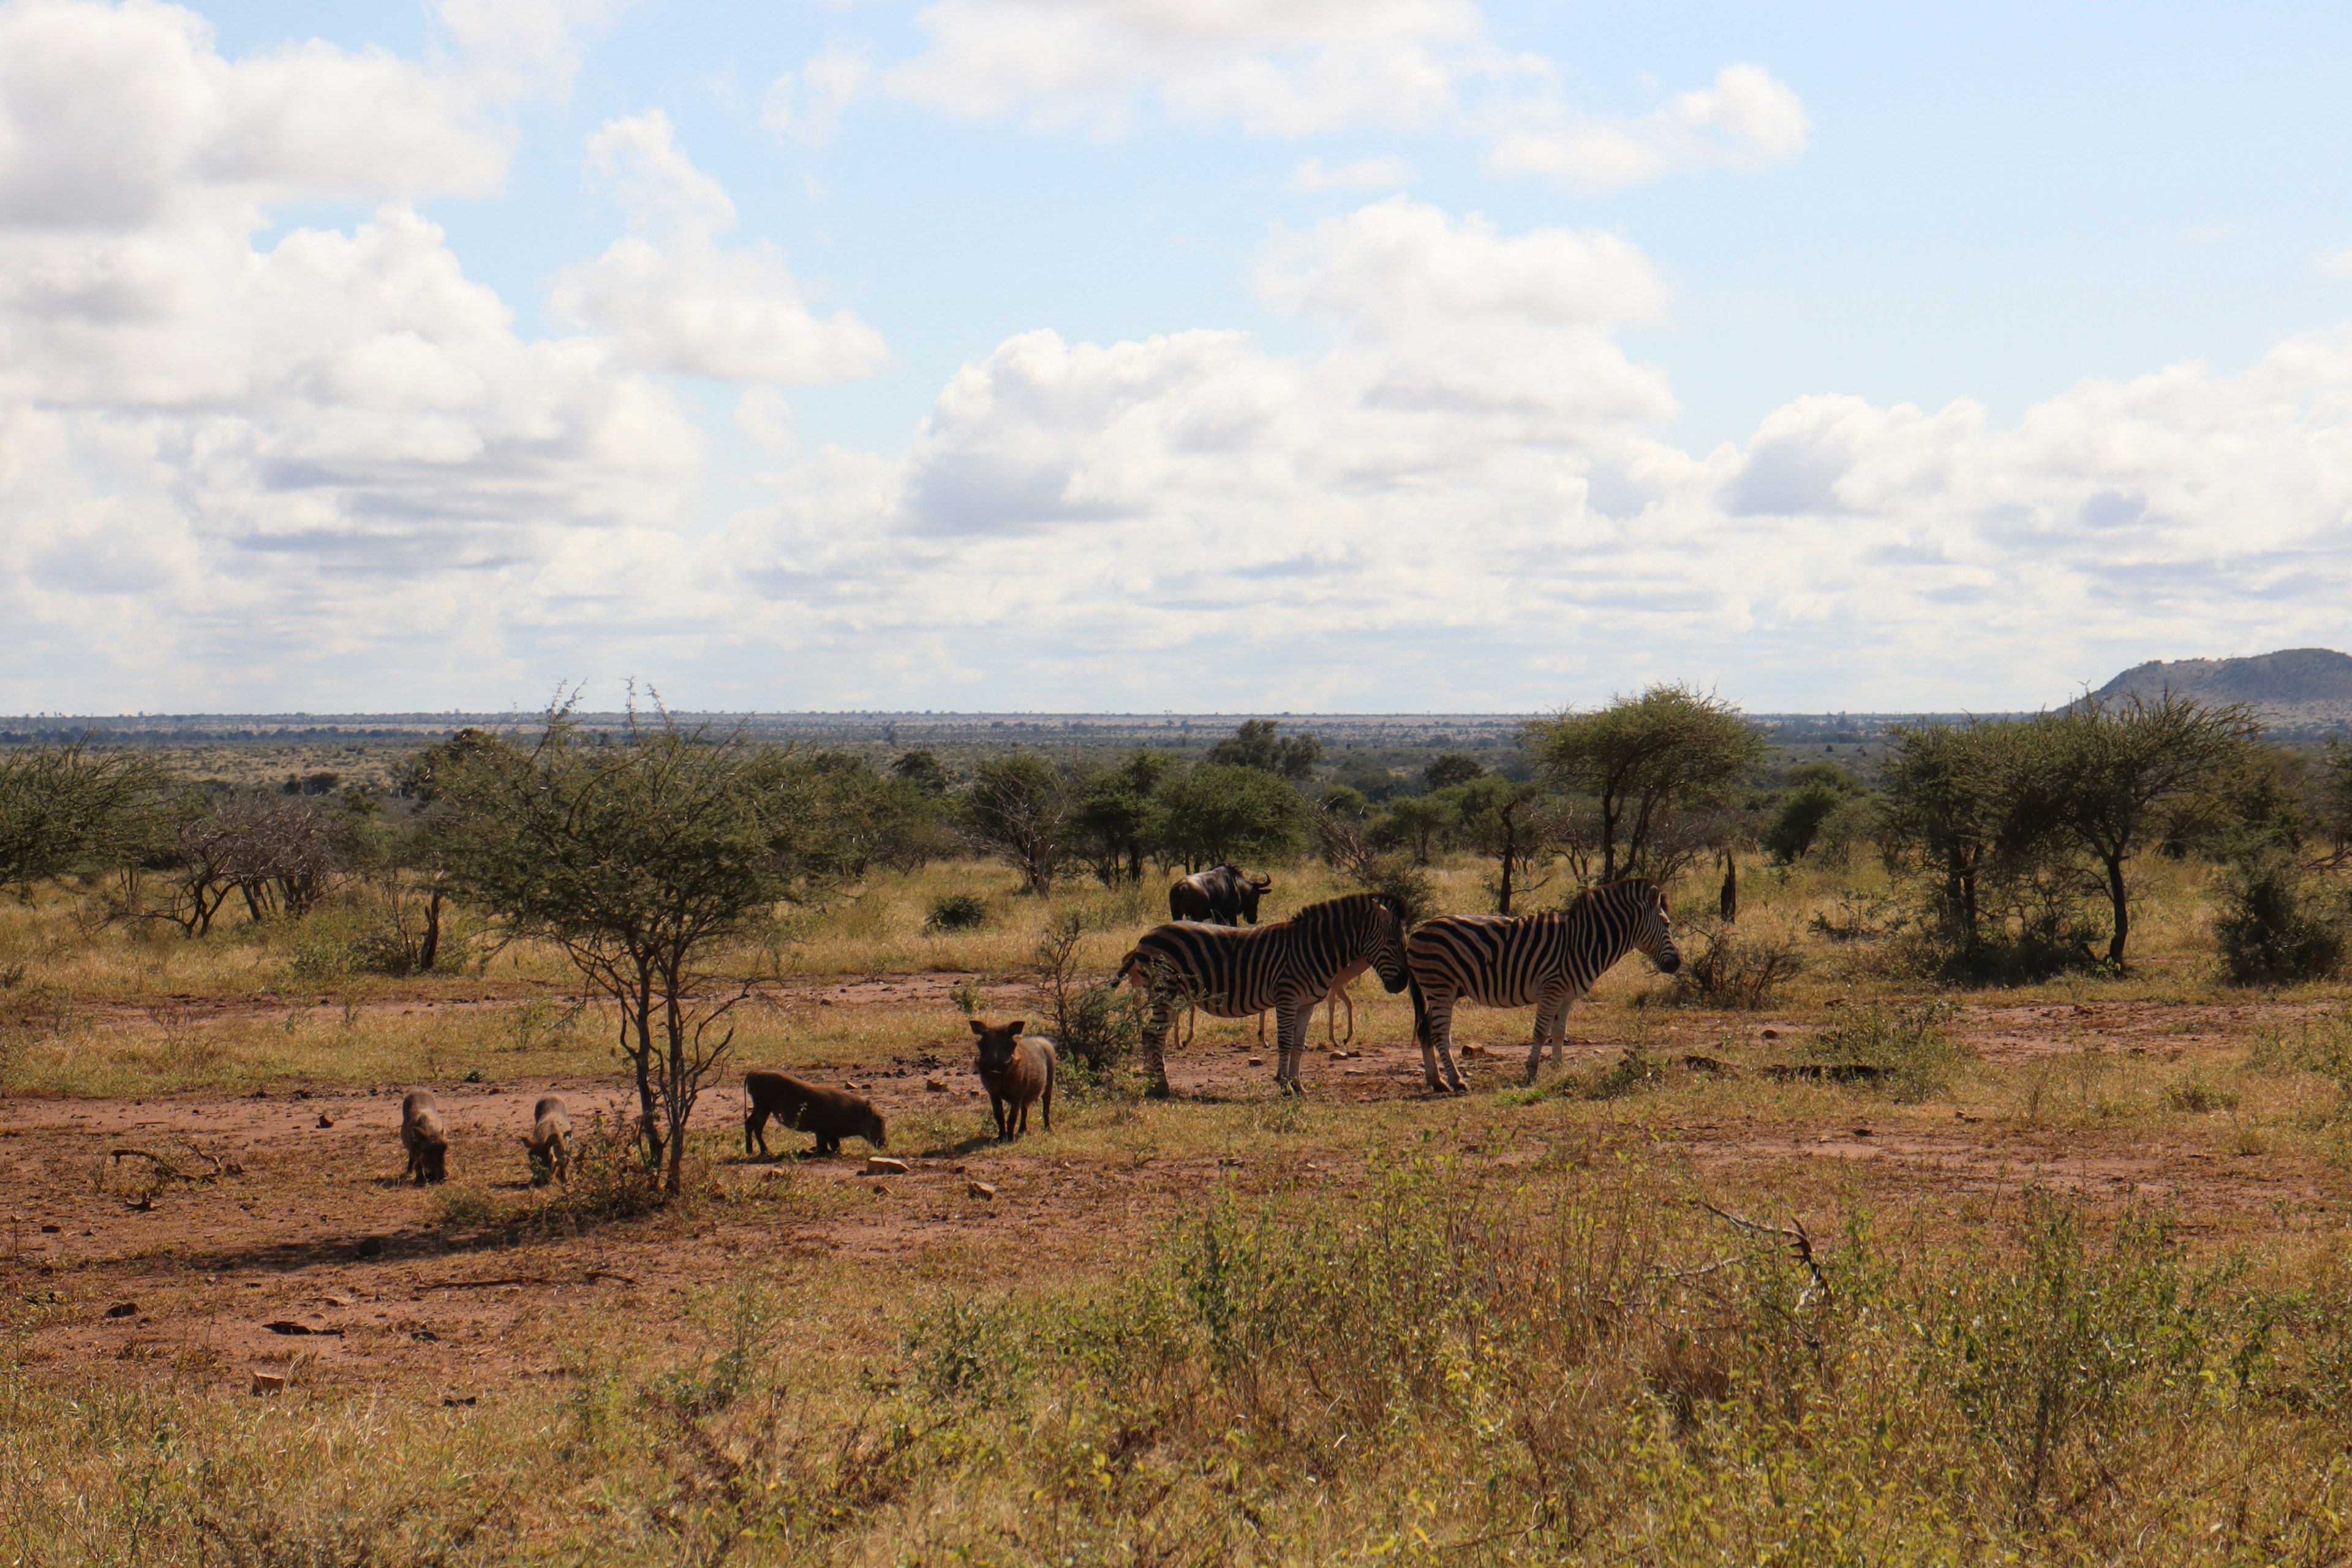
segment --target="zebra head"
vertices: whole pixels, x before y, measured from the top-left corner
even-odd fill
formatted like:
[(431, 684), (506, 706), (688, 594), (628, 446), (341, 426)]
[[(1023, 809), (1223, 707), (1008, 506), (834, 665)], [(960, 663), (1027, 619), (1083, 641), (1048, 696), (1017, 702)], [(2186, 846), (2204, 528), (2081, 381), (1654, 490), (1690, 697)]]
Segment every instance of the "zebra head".
[(1671, 975), (1679, 969), (1681, 959), (1673, 934), (1667, 900), (1663, 889), (1646, 879), (1632, 879), (1619, 885), (1630, 900), (1631, 944), (1650, 958), (1661, 973)]
[(1373, 895), (1373, 932), (1367, 954), (1380, 976), (1385, 991), (1391, 994), (1404, 990), (1410, 981), (1406, 960), (1406, 923), (1403, 906), (1394, 895), (1382, 893)]

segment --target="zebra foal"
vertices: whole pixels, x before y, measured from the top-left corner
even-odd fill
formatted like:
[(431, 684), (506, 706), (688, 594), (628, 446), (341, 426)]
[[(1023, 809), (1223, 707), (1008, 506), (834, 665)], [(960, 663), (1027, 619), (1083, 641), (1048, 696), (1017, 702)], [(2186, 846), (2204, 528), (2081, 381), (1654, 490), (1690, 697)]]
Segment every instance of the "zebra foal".
[(1340, 975), (1372, 966), (1390, 993), (1406, 989), (1408, 979), (1402, 908), (1391, 895), (1360, 893), (1305, 906), (1286, 921), (1251, 928), (1181, 921), (1163, 924), (1145, 933), (1121, 962), (1119, 978), (1145, 992), (1151, 1006), (1144, 1063), (1155, 1096), (1168, 1093), (1164, 1058), (1167, 1033), (1174, 1013), (1189, 1004), (1220, 1017), (1244, 1017), (1271, 1009), (1276, 1013), (1279, 1056), (1276, 1080), (1287, 1091), (1297, 1092), (1307, 1020)]
[(1559, 1062), (1568, 1006), (1629, 951), (1641, 950), (1669, 975), (1680, 967), (1665, 898), (1657, 885), (1644, 879), (1630, 879), (1589, 889), (1564, 910), (1517, 917), (1455, 915), (1434, 918), (1413, 931), (1406, 951), (1415, 1010), (1415, 1037), (1423, 1059), (1426, 1086), (1434, 1092), (1463, 1091), (1468, 1087), (1454, 1062), (1450, 1038), (1454, 1007), (1462, 1000), (1496, 1007), (1537, 1007), (1527, 1074), (1532, 1083), (1547, 1041)]

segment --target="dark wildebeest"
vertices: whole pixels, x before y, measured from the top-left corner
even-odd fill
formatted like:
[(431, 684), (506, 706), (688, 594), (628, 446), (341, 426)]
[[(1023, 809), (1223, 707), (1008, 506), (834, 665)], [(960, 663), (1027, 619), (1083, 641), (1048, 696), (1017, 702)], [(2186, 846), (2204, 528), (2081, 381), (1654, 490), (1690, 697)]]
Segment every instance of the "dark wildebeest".
[(749, 1156), (756, 1139), (760, 1154), (769, 1155), (763, 1130), (772, 1115), (783, 1126), (815, 1135), (814, 1152), (824, 1154), (837, 1153), (844, 1137), (862, 1137), (875, 1149), (886, 1148), (885, 1122), (867, 1100), (842, 1089), (814, 1084), (781, 1073), (755, 1070), (746, 1075), (745, 1149)]
[(1271, 880), (1263, 874), (1248, 875), (1228, 863), (1184, 878), (1170, 889), (1171, 920), (1232, 925), (1257, 923), (1260, 898), (1270, 889)]
[(446, 1136), (435, 1095), (426, 1090), (414, 1090), (404, 1097), (400, 1139), (408, 1155), (406, 1173), (419, 1184), (446, 1180)]
[(567, 1184), (572, 1133), (566, 1103), (561, 1096), (541, 1096), (533, 1109), (533, 1131), (524, 1139), (534, 1185), (541, 1185), (552, 1175)]
[(987, 1091), (1000, 1142), (1025, 1134), (1029, 1105), (1042, 1098), (1045, 1131), (1051, 1132), (1051, 1104), (1058, 1061), (1052, 1040), (1043, 1036), (1023, 1037), (1025, 1020), (997, 1027), (975, 1018), (969, 1022), (977, 1040), (976, 1071)]

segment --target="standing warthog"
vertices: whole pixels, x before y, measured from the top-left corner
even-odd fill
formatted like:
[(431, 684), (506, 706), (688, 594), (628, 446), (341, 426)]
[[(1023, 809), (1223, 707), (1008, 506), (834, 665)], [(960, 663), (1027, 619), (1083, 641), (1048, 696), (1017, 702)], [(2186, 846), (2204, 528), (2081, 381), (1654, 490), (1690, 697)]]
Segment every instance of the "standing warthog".
[(776, 1072), (755, 1070), (746, 1074), (745, 1149), (749, 1156), (756, 1140), (760, 1154), (769, 1155), (763, 1130), (772, 1116), (786, 1127), (814, 1134), (816, 1153), (837, 1153), (844, 1137), (861, 1136), (875, 1149), (886, 1148), (886, 1125), (868, 1100), (844, 1090), (812, 1083)]
[(435, 1095), (421, 1089), (410, 1091), (403, 1100), (400, 1138), (408, 1156), (406, 1173), (418, 1184), (445, 1181), (447, 1147), (446, 1134)]
[(1051, 1131), (1051, 1105), (1058, 1062), (1054, 1042), (1043, 1035), (1022, 1037), (1025, 1021), (1015, 1021), (998, 1028), (976, 1018), (969, 1021), (977, 1039), (976, 1071), (987, 1091), (1000, 1142), (1024, 1134), (1030, 1103), (1042, 1100), (1045, 1131)]
[(1257, 924), (1260, 899), (1271, 887), (1271, 879), (1262, 874), (1247, 875), (1231, 864), (1222, 864), (1184, 878), (1171, 886), (1170, 895), (1171, 920), (1229, 925)]
[(533, 1185), (544, 1185), (551, 1174), (568, 1184), (568, 1172), (573, 1136), (565, 1101), (561, 1096), (541, 1096), (533, 1109), (533, 1131), (524, 1139), (528, 1160), (531, 1163)]

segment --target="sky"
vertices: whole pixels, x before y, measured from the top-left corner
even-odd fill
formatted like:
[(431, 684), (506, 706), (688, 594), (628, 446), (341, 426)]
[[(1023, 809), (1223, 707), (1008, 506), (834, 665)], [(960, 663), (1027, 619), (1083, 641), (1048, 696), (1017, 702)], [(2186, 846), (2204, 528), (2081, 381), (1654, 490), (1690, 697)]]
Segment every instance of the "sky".
[(1761, 710), (2012, 710), (2056, 701), (2137, 661), (2352, 643), (2352, 11), (2338, 7), (1474, 4), (1474, 0), (347, 1), (344, 5), (0, 2), (0, 711), (70, 713), (533, 709), (567, 682), (605, 707), (634, 679), (678, 709), (1377, 711), (1545, 710), (1683, 679)]

